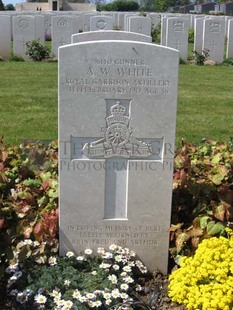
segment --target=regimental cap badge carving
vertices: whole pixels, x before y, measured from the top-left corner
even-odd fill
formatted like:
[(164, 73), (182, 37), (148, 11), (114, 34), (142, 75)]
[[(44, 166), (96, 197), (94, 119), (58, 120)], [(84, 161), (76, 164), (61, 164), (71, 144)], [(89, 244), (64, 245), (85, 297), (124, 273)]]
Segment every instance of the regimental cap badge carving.
[(121, 157), (128, 158), (132, 157), (136, 158), (147, 157), (152, 155), (152, 145), (139, 140), (132, 135), (132, 130), (129, 126), (130, 121), (130, 117), (125, 115), (127, 109), (117, 101), (110, 109), (111, 116), (106, 117), (106, 128), (104, 137), (96, 141), (90, 143), (86, 143), (83, 148), (82, 152), (86, 157), (90, 158), (105, 157), (103, 158)]

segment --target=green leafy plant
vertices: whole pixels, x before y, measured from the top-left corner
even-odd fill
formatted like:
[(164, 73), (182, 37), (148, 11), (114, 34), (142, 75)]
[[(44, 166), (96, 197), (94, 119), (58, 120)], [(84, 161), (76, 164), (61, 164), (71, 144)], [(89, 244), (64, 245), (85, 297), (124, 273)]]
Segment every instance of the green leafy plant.
[(32, 40), (34, 41), (26, 42), (26, 47), (27, 47), (26, 51), (26, 55), (28, 55), (30, 59), (31, 59), (34, 61), (41, 61), (49, 57), (50, 54), (49, 49), (49, 48), (43, 45), (40, 41), (41, 40)]
[(194, 29), (189, 29), (188, 36), (188, 42), (190, 43), (194, 43)]
[(233, 57), (229, 58), (225, 58), (222, 64), (225, 65), (233, 66)]
[(159, 25), (154, 29), (153, 28), (151, 34), (152, 40), (152, 42), (160, 44), (161, 28), (161, 24), (157, 24)]
[[(135, 258), (136, 254), (128, 249), (118, 246), (114, 244), (110, 245), (108, 251), (102, 248), (98, 248), (97, 252), (94, 256), (91, 249), (87, 249), (82, 253), (76, 256), (73, 252), (67, 252), (66, 257), (51, 256), (42, 264), (35, 264), (35, 260), (29, 259), (21, 261), (18, 252), (20, 247), (29, 246), (34, 252), (40, 245), (30, 240), (26, 240), (16, 249), (13, 264), (8, 267), (6, 271), (8, 275), (8, 287), (9, 295), (13, 297), (13, 300), (24, 308), (42, 309), (88, 309), (92, 308), (109, 309), (121, 303), (133, 304), (132, 296), (135, 296), (132, 291), (141, 291), (140, 282), (148, 275), (146, 267), (138, 260)], [(119, 306), (118, 309), (126, 309)]]
[(173, 301), (183, 304), (190, 310), (202, 309), (203, 310), (229, 310), (233, 308), (233, 259), (233, 231), (227, 228), (228, 237), (213, 238), (207, 239), (202, 241), (193, 257), (183, 257), (181, 261), (181, 267), (170, 275), (169, 280), (169, 295)]
[(9, 61), (16, 62), (24, 62), (25, 60), (24, 61), (23, 57), (16, 55), (11, 55), (9, 59)]
[(193, 51), (193, 55), (192, 59), (194, 64), (199, 65), (204, 65), (204, 64), (207, 59), (209, 55), (209, 50), (205, 49), (201, 52), (203, 53), (196, 52), (198, 51)]
[(233, 220), (233, 151), (232, 139), (227, 143), (222, 143), (211, 140), (207, 140), (198, 146), (183, 142), (182, 148), (177, 151), (175, 158), (175, 168), (173, 181), (172, 224), (170, 229), (171, 233), (171, 238), (170, 251), (178, 264), (181, 256), (194, 253), (198, 245), (203, 239), (207, 239), (213, 236), (219, 236), (224, 234), (225, 227)]

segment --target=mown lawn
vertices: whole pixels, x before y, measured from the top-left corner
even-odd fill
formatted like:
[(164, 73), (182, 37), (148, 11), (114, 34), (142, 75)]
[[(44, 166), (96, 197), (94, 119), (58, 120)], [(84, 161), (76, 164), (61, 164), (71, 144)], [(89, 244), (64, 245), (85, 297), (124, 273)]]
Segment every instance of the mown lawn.
[[(0, 113), (1, 117), (0, 128), (0, 134), (3, 134), (7, 143), (18, 144), (23, 140), (28, 139), (39, 139), (52, 140), (57, 139), (57, 109), (57, 63), (41, 62), (42, 63), (28, 62), (0, 62)], [(233, 68), (224, 66), (206, 66), (180, 65), (179, 76), (179, 89), (178, 104), (177, 127), (177, 144), (180, 144), (182, 138), (194, 143), (198, 143), (203, 138), (211, 138), (223, 141), (228, 141), (233, 134)]]

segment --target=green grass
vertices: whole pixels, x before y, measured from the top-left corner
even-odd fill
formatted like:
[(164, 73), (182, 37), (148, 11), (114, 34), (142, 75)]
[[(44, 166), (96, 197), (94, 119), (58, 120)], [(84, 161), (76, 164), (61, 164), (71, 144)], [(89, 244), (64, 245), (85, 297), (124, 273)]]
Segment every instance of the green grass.
[[(0, 69), (1, 74), (0, 85), (0, 113), (1, 117), (0, 128), (0, 134), (4, 134), (6, 142), (12, 144), (19, 144), (22, 140), (29, 139), (40, 139), (53, 140), (57, 139), (57, 63), (13, 62), (0, 62)], [(202, 138), (211, 138), (223, 141), (228, 141), (233, 134), (233, 68), (224, 66), (204, 66), (180, 65), (177, 125), (177, 144), (180, 144), (182, 138), (194, 143), (199, 143)]]

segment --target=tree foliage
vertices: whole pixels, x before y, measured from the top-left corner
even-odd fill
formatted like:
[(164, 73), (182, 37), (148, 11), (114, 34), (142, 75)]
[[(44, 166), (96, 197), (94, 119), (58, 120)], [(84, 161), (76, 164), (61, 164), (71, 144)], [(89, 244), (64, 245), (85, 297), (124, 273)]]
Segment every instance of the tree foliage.
[(139, 7), (138, 3), (134, 1), (117, 0), (111, 3), (105, 4), (97, 4), (97, 10), (100, 11), (136, 11), (140, 8)]

